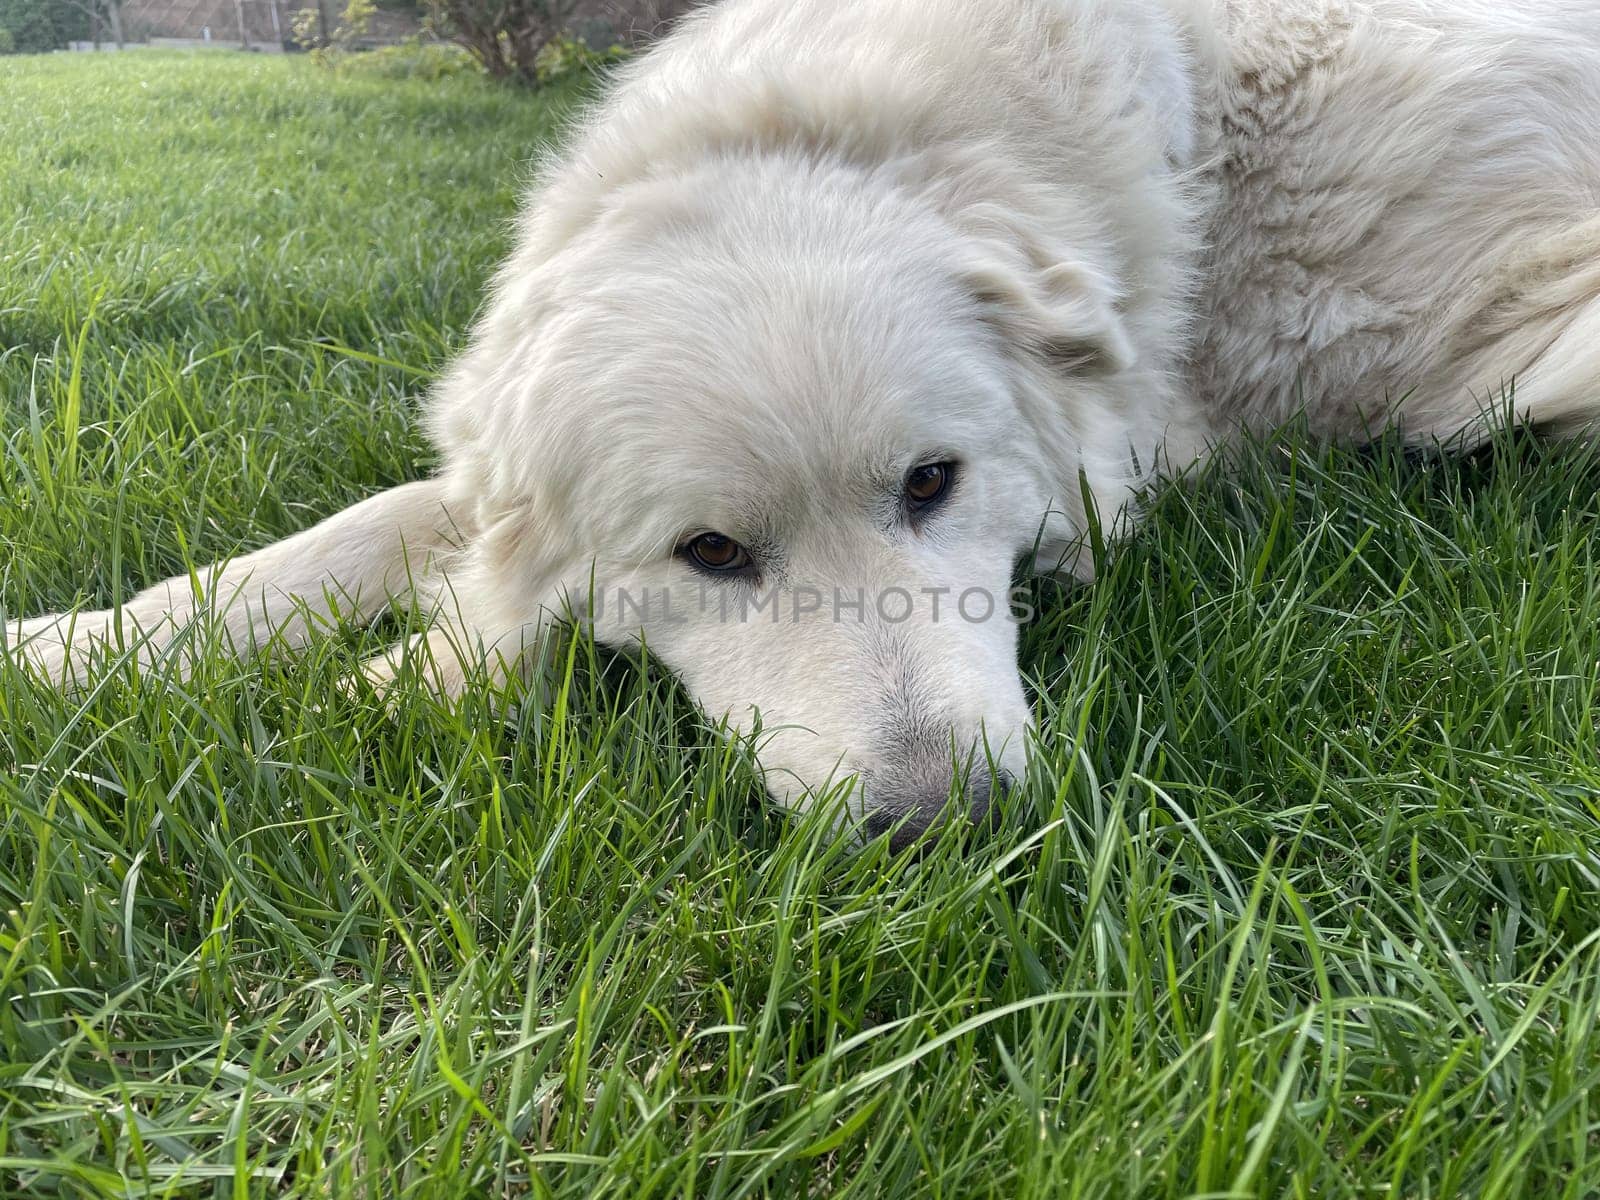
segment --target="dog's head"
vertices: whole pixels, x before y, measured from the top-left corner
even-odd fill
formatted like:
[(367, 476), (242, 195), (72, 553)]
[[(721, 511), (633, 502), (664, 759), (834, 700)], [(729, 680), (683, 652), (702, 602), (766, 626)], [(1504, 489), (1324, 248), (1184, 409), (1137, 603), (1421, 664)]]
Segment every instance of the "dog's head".
[(435, 429), (448, 459), (497, 499), (505, 541), (488, 582), (511, 603), (578, 613), (605, 642), (643, 643), (676, 673), (707, 714), (755, 738), (770, 792), (791, 806), (853, 775), (852, 809), (870, 831), (893, 826), (912, 837), (956, 800), (977, 816), (1022, 768), (1031, 716), (1018, 671), (1013, 571), (1044, 539), (1058, 548), (1082, 531), (1080, 469), (1094, 490), (1121, 489), (1125, 465), (1095, 451), (1075, 414), (1039, 410), (1058, 401), (1035, 385), (1040, 372), (1081, 373), (1087, 388), (1125, 352), (1107, 306), (1091, 293), (1043, 284), (925, 211), (846, 171), (772, 163), (701, 179), (635, 185), (632, 195), (547, 261), (503, 274), (497, 302), (440, 398)]

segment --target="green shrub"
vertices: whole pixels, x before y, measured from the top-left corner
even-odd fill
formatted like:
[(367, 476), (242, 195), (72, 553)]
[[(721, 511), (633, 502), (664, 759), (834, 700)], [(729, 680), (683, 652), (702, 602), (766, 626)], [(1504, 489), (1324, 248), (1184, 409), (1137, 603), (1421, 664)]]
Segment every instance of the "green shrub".
[(535, 57), (534, 64), (536, 80), (541, 84), (549, 84), (598, 71), (626, 58), (630, 52), (620, 44), (612, 44), (602, 51), (594, 49), (581, 39), (563, 34), (547, 42)]
[(70, 11), (57, 4), (41, 3), (37, 0), (0, 0), (0, 26), (7, 30), (10, 40), (9, 52), (24, 53), (45, 52), (65, 46), (71, 29)]
[(11, 54), (15, 52), (15, 39), (10, 30), (4, 27), (0, 27), (0, 54)]
[[(625, 48), (609, 40), (618, 27), (610, 21), (597, 21), (582, 0), (426, 0), (432, 30), (463, 45), (491, 76), (528, 85), (540, 85), (583, 76), (626, 55)], [(622, 8), (651, 9), (659, 14), (682, 4), (659, 0), (641, 6), (640, 0), (616, 0)]]
[(375, 0), (348, 0), (345, 9), (339, 14), (332, 33), (324, 39), (323, 32), (325, 27), (321, 9), (307, 7), (295, 13), (291, 23), (292, 37), (299, 44), (309, 49), (311, 60), (321, 67), (335, 68), (367, 32), (376, 9)]
[(348, 53), (339, 57), (333, 66), (342, 75), (433, 81), (461, 75), (483, 74), (482, 65), (463, 48), (455, 44), (411, 39), (399, 44), (366, 52)]

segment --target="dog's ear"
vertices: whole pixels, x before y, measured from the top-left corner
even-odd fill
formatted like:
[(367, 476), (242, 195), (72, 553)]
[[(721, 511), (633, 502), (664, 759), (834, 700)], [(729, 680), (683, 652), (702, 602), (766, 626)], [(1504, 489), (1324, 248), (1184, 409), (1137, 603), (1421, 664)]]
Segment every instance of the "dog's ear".
[(1046, 362), (1053, 370), (1073, 374), (1107, 374), (1131, 368), (1137, 355), (1121, 319), (1110, 283), (1088, 266), (1063, 261), (1043, 266), (1029, 261), (1021, 250), (1006, 251), (992, 243), (984, 245), (969, 260), (963, 275), (982, 316), (1013, 346)]

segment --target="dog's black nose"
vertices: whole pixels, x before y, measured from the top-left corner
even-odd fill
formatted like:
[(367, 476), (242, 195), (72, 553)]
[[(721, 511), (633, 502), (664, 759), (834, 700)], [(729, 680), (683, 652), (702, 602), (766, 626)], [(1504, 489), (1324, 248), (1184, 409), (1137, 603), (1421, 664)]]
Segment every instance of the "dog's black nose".
[(989, 833), (998, 832), (1005, 812), (999, 802), (1005, 799), (1014, 786), (1014, 778), (1009, 772), (1001, 769), (990, 779), (988, 788), (980, 805), (973, 803), (970, 809), (970, 816), (973, 823)]
[(869, 786), (865, 795), (869, 810), (863, 821), (864, 830), (873, 838), (890, 831), (890, 848), (896, 852), (909, 848), (935, 828), (964, 811), (968, 825), (989, 833), (998, 828), (1002, 814), (997, 801), (1005, 796), (1013, 785), (1012, 776), (1003, 770), (992, 776), (986, 769), (975, 769), (967, 775), (965, 790), (959, 800), (951, 796), (951, 787), (895, 790), (876, 790)]

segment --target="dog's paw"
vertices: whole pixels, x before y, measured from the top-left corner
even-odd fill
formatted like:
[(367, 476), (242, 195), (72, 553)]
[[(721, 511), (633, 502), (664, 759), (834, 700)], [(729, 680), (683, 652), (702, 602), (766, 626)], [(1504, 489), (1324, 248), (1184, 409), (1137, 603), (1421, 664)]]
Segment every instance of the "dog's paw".
[(391, 709), (396, 701), (398, 686), (415, 680), (426, 690), (441, 698), (452, 698), (461, 695), (467, 685), (467, 670), (456, 643), (445, 629), (437, 629), (396, 644), (363, 664), (361, 674)]
[(141, 614), (131, 605), (118, 609), (70, 612), (6, 622), (0, 629), (8, 659), (49, 685), (66, 692), (80, 687), (94, 673), (131, 659), (148, 668), (170, 654), (172, 643), (183, 630), (178, 615), (164, 610)]
[(7, 653), (13, 662), (31, 671), (53, 686), (66, 690), (81, 682), (97, 657), (103, 656), (115, 637), (114, 613), (109, 610), (57, 614), (6, 622), (3, 628)]

